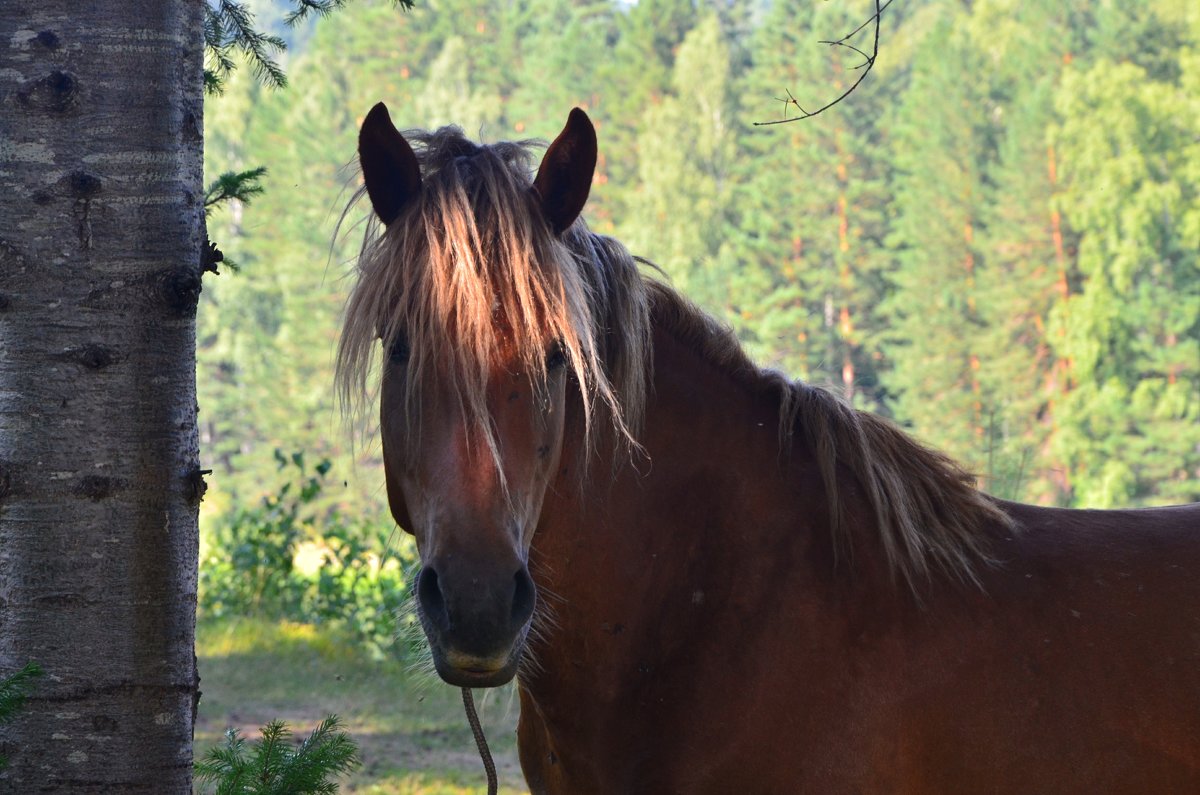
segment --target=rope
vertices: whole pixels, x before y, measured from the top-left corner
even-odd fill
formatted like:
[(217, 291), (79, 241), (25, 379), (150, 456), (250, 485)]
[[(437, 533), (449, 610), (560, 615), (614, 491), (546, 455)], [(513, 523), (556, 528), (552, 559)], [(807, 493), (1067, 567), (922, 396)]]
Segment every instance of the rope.
[(464, 707), (479, 753), (487, 774), (488, 790), (488, 795), (496, 795), (498, 787), (496, 768), (486, 741), (475, 706), (471, 689), (465, 687), (461, 688)]

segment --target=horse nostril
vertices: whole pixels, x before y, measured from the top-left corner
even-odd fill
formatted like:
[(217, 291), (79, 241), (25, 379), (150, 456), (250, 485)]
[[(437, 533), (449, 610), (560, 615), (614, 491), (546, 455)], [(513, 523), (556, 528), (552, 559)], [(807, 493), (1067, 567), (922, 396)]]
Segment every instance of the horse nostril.
[(434, 569), (425, 566), (418, 575), (417, 586), (417, 597), (423, 611), (428, 618), (438, 625), (444, 627), (448, 624), (448, 616), (444, 596), (441, 590), (437, 573)]
[(526, 568), (524, 566), (514, 574), (515, 584), (512, 606), (512, 619), (515, 626), (520, 627), (527, 623), (533, 614), (536, 597), (536, 590)]

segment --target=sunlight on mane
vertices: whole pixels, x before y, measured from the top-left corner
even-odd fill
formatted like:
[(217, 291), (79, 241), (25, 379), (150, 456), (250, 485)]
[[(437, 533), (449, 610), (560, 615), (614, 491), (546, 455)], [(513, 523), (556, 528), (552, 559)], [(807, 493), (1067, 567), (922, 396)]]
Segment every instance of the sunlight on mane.
[(386, 230), (372, 218), (358, 261), (356, 283), (348, 301), (336, 365), (340, 396), (351, 412), (363, 409), (373, 394), (370, 375), (378, 359), (376, 340), (386, 352), (401, 339), (411, 351), (405, 385), (404, 421), (417, 428), (414, 398), (437, 363), (448, 373), (449, 386), (474, 431), (480, 434), (494, 457), (498, 452), (485, 401), (488, 373), (502, 350), (544, 382), (546, 349), (557, 342), (564, 352), (584, 406), (585, 431), (590, 433), (595, 415), (602, 412), (625, 444), (632, 444), (644, 406), (649, 319), (636, 263), (618, 243), (589, 232), (580, 220), (558, 238), (541, 219), (532, 188), (532, 142), (475, 145), (456, 126), (430, 132), (406, 131), (423, 170), (421, 193)]

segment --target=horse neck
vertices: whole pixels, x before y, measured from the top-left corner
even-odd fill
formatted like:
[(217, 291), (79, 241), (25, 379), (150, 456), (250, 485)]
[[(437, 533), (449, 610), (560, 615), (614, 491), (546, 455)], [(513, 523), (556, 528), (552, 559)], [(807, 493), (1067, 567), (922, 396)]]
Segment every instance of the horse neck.
[[(654, 373), (641, 436), (644, 454), (619, 452), (619, 446), (602, 439), (591, 459), (583, 484), (570, 463), (580, 460), (579, 450), (565, 445), (562, 472), (547, 497), (534, 541), (531, 571), (552, 615), (535, 650), (542, 670), (569, 669), (575, 655), (586, 655), (596, 628), (616, 636), (653, 630), (659, 646), (703, 632), (704, 611), (691, 606), (717, 606), (750, 588), (770, 588), (787, 566), (793, 574), (802, 566), (821, 571), (814, 580), (828, 579), (834, 569), (828, 542), (828, 516), (819, 471), (805, 451), (779, 449), (779, 396), (736, 377), (666, 330), (655, 327), (653, 339)], [(669, 634), (656, 624), (655, 615), (672, 625)], [(561, 670), (543, 679), (561, 679)]]

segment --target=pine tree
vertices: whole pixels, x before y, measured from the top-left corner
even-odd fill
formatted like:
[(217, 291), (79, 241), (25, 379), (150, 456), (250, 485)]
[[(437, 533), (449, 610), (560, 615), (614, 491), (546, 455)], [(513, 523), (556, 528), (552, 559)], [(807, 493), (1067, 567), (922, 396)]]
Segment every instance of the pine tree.
[(887, 383), (900, 393), (895, 404), (897, 416), (912, 425), (918, 436), (946, 450), (978, 472), (986, 465), (987, 425), (992, 403), (979, 376), (985, 347), (981, 339), (985, 323), (981, 310), (979, 229), (983, 202), (982, 177), (992, 153), (984, 84), (967, 76), (985, 73), (953, 12), (947, 10), (937, 21), (914, 55), (912, 83), (901, 101), (896, 124), (894, 162), (897, 169), (894, 187), (895, 209), (890, 242), (895, 249), (894, 292), (886, 306), (890, 319), (888, 351), (894, 365)]
[(1047, 130), (1056, 119), (1053, 98), (1063, 70), (1083, 45), (1084, 4), (1049, 1), (988, 0), (975, 6), (966, 26), (973, 47), (983, 58), (991, 79), (991, 115), (997, 127), (997, 151), (983, 179), (985, 202), (981, 214), (979, 283), (982, 352), (979, 379), (984, 392), (992, 397), (985, 419), (986, 461), (981, 470), (986, 489), (1000, 496), (1060, 504), (1069, 497), (1065, 472), (1052, 454), (1057, 403), (1068, 388), (1064, 362), (1056, 356), (1046, 332), (1051, 308), (1066, 296), (1068, 263), (1061, 216), (1052, 201), (1057, 181), (1057, 152), (1046, 140)]
[[(804, 3), (778, 3), (761, 26), (751, 48), (755, 61), (736, 93), (742, 98), (739, 161), (741, 177), (733, 204), (738, 215), (721, 256), (730, 281), (725, 300), (735, 328), (760, 360), (815, 382), (828, 384), (852, 399), (877, 407), (877, 368), (881, 362), (870, 337), (873, 314), (882, 296), (880, 244), (884, 233), (884, 209), (888, 203), (883, 160), (879, 155), (880, 119), (888, 89), (875, 73), (870, 86), (825, 115), (781, 126), (756, 127), (747, 122), (768, 116), (766, 98), (794, 96), (801, 106), (813, 109), (840, 94), (854, 78), (863, 57), (852, 50), (820, 44), (821, 39), (835, 39), (861, 24), (853, 9)], [(776, 101), (780, 114), (796, 111)]]
[[(604, 123), (597, 133), (603, 135), (602, 146), (606, 153), (598, 164), (597, 180), (615, 187), (608, 191), (611, 216), (607, 220), (630, 217), (629, 203), (638, 187), (638, 170), (642, 159), (638, 150), (647, 108), (658, 105), (670, 91), (676, 53), (688, 31), (695, 25), (696, 17), (692, 0), (647, 0), (622, 9), (617, 14), (610, 53), (595, 64), (594, 83), (605, 87), (595, 107)], [(612, 227), (600, 226), (601, 231), (610, 232)]]
[(1152, 72), (1132, 62), (1115, 63), (1103, 58), (1089, 68), (1069, 70), (1056, 97), (1061, 120), (1053, 139), (1062, 157), (1063, 186), (1059, 200), (1064, 215), (1078, 236), (1078, 287), (1052, 317), (1062, 335), (1050, 335), (1060, 356), (1069, 361), (1073, 389), (1062, 404), (1057, 451), (1069, 469), (1075, 504), (1103, 507), (1200, 499), (1200, 298), (1200, 208), (1200, 176), (1194, 167), (1200, 154), (1200, 104), (1191, 86), (1179, 83), (1175, 69)]
[(349, 492), (329, 494), (329, 501), (353, 499), (367, 515), (382, 513), (382, 500), (372, 480), (372, 449), (364, 450), (357, 470), (333, 400), (331, 358), (345, 288), (337, 277), (355, 242), (347, 239), (331, 253), (330, 244), (340, 208), (352, 189), (344, 166), (354, 154), (360, 115), (382, 96), (411, 110), (423, 88), (402, 61), (398, 66), (392, 48), (404, 53), (416, 39), (403, 16), (390, 7), (355, 4), (316, 25), (303, 50), (293, 53), (289, 68), (293, 85), (285, 92), (271, 91), (241, 71), (232, 77), (224, 94), (213, 103), (206, 165), (210, 174), (268, 162), (265, 191), (248, 210), (237, 203), (214, 213), (209, 228), (228, 256), (243, 267), (234, 277), (215, 280), (204, 292), (199, 316), (198, 359), (203, 378), (199, 381), (201, 432), (207, 468), (214, 470), (203, 516), (218, 515), (235, 502), (255, 502), (272, 479), (275, 449), (336, 459), (338, 471), (361, 474)]
[(502, 105), (500, 96), (477, 84), (475, 77), (480, 70), (472, 68), (467, 42), (460, 36), (451, 36), (445, 40), (442, 50), (430, 65), (423, 91), (418, 95), (410, 112), (414, 126), (432, 129), (451, 124), (459, 125), (472, 136), (494, 135), (500, 128)]
[(636, 191), (629, 199), (628, 218), (618, 232), (633, 251), (648, 257), (665, 270), (679, 287), (702, 301), (718, 290), (712, 263), (721, 242), (728, 199), (729, 170), (733, 147), (728, 48), (723, 43), (715, 15), (702, 19), (680, 45), (672, 78), (673, 92), (647, 110), (638, 141), (639, 165)]

